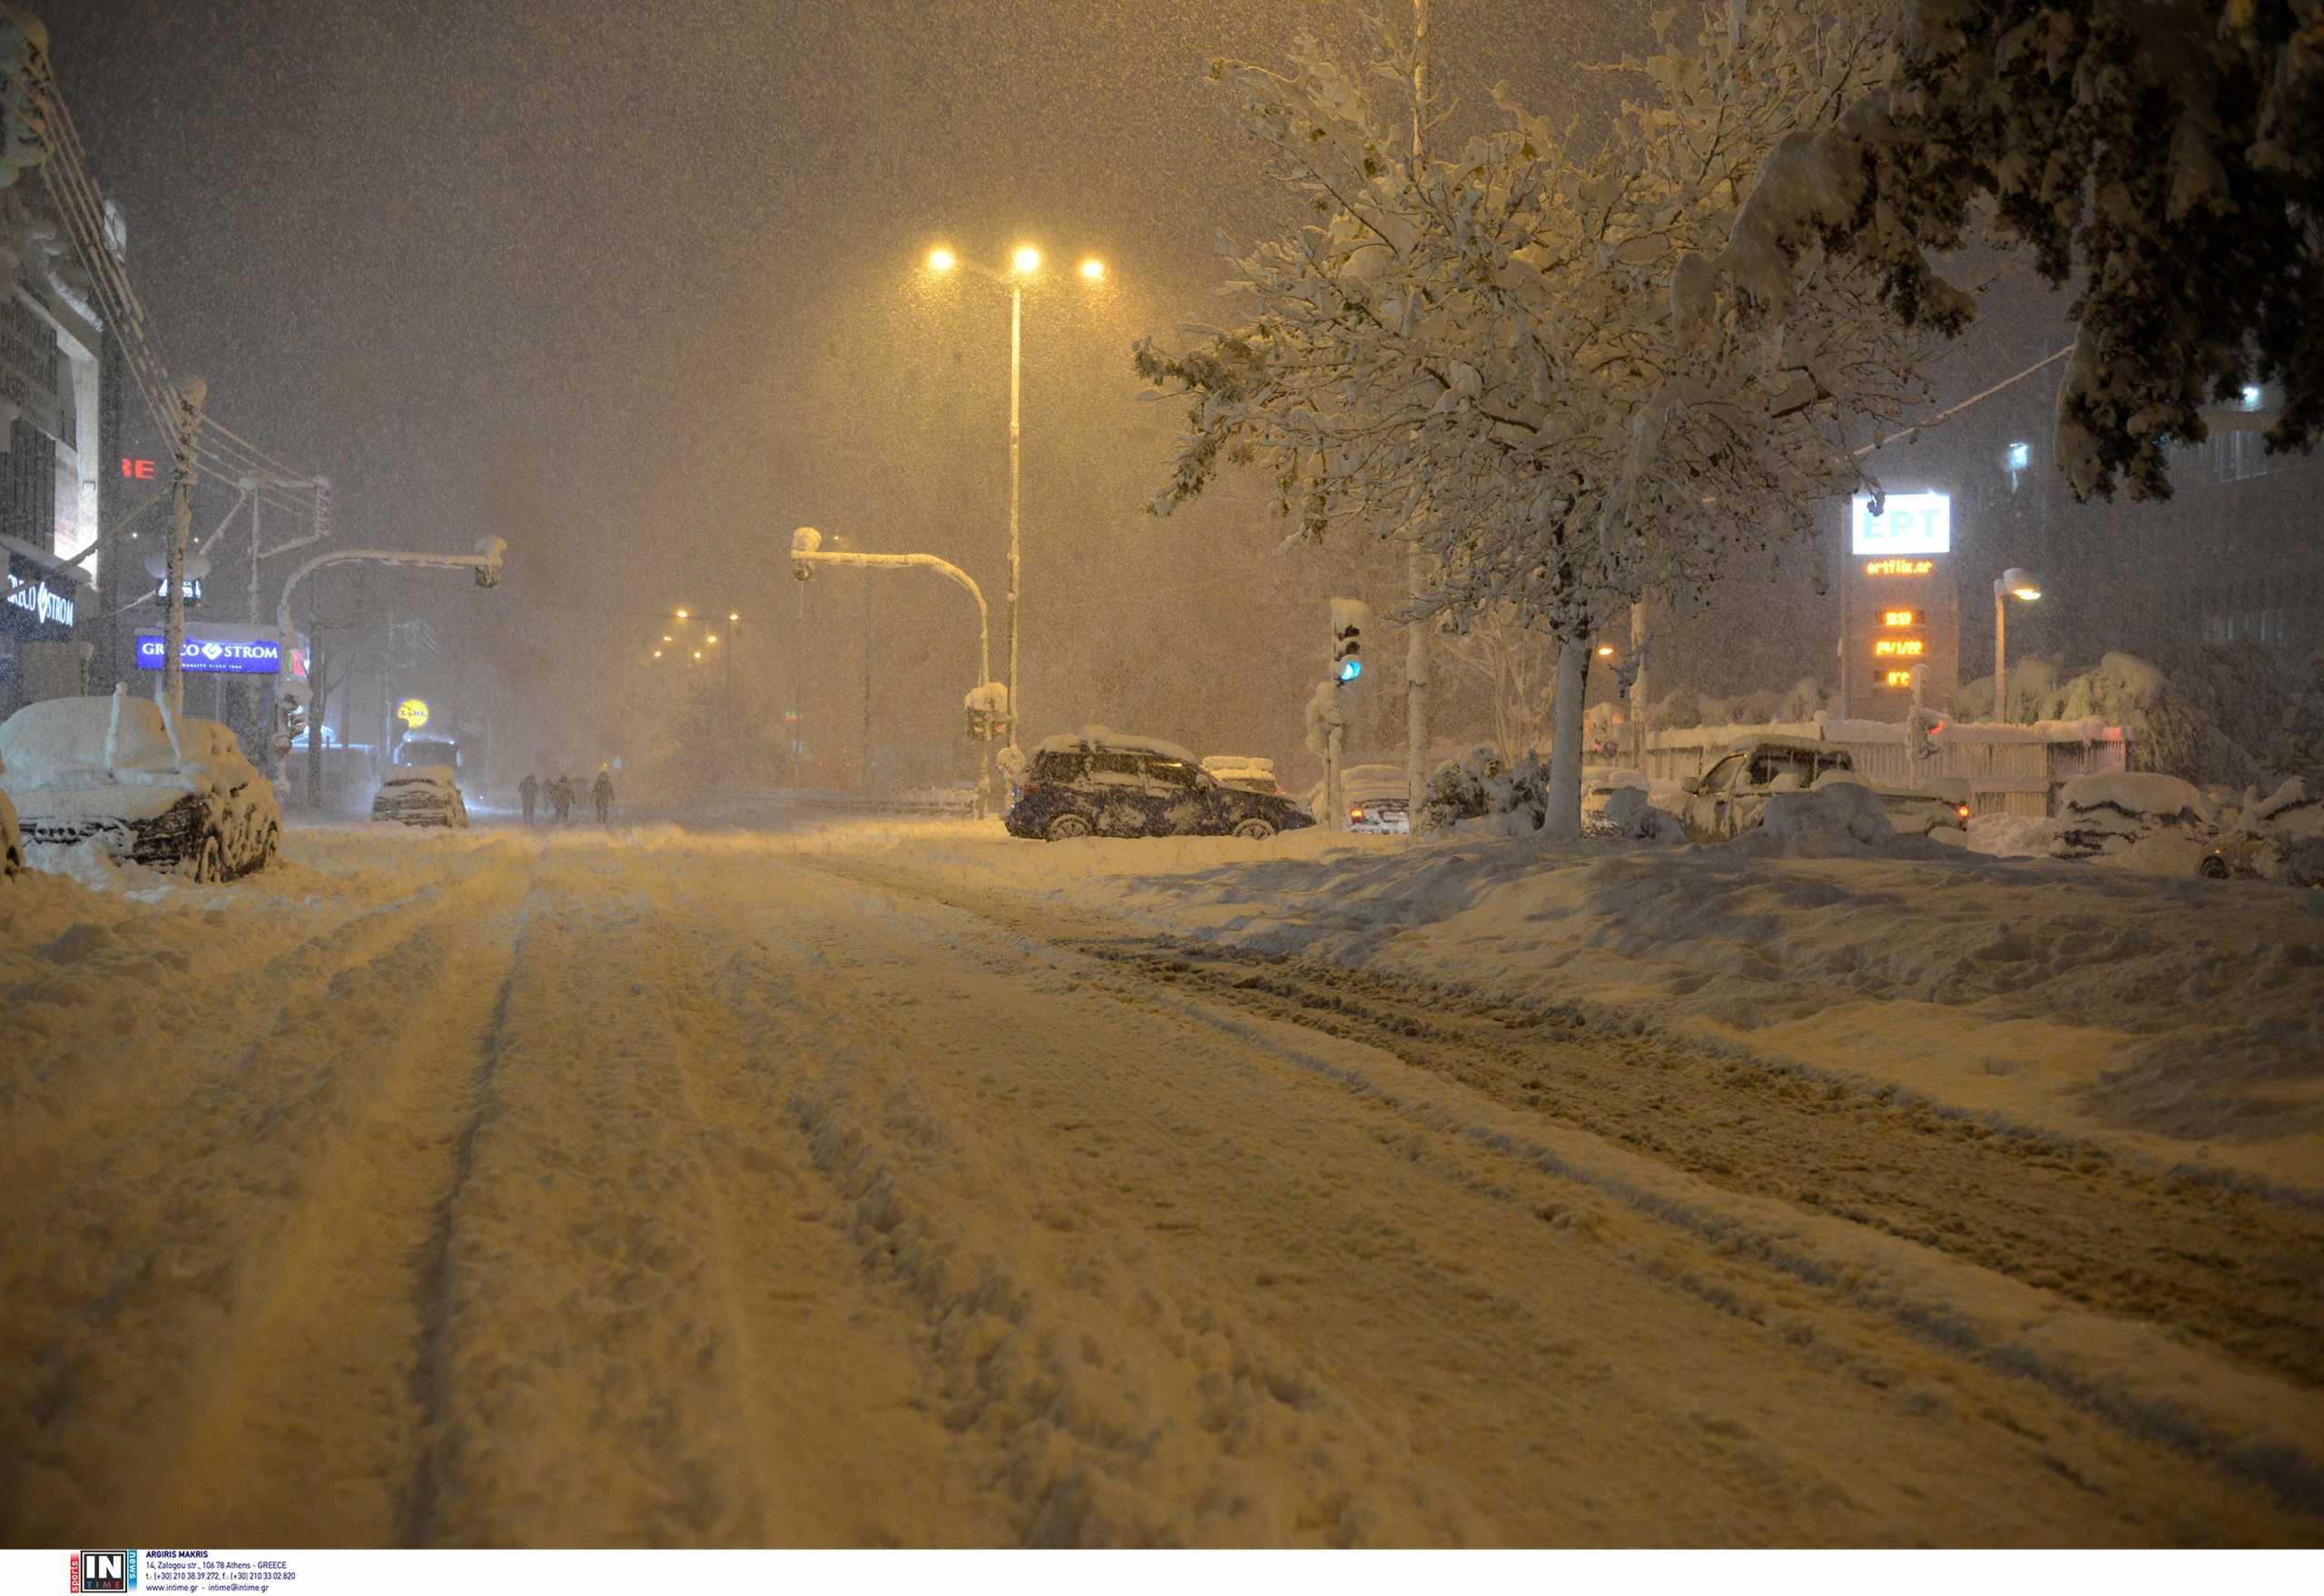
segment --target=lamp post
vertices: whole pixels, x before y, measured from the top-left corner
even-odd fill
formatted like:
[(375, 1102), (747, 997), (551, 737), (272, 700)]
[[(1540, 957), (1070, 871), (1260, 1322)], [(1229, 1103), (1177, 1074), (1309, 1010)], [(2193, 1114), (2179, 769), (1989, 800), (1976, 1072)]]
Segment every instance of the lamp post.
[[(965, 261), (946, 246), (932, 249), (926, 261), (931, 271), (940, 276), (963, 268), (1009, 288), (1011, 307), (1009, 393), (1009, 628), (1007, 655), (1007, 685), (1009, 695), (1009, 746), (1018, 747), (1018, 725), (1021, 716), (1019, 677), (1020, 595), (1021, 327), (1023, 287), (1041, 268), (1041, 253), (1030, 245), (1019, 245), (1012, 253), (1010, 269), (1005, 273)], [(1083, 260), (1078, 273), (1086, 283), (1099, 284), (1105, 278), (1104, 263), (1093, 257)]]
[(2011, 567), (1994, 582), (1995, 609), (1994, 686), (1996, 723), (2007, 721), (2005, 664), (2006, 602), (2012, 596), (2026, 603), (2039, 600), (2043, 592), (2040, 578), (2022, 568)]

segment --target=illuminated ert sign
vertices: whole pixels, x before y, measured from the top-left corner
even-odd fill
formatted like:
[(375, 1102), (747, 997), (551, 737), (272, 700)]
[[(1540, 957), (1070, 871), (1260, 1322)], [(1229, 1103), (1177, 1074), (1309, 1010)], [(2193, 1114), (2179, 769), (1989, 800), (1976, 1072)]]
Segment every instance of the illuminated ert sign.
[(1924, 559), (1919, 560), (1891, 558), (1866, 562), (1865, 574), (1869, 576), (1928, 576), (1934, 571), (1934, 561)]
[(1893, 609), (1883, 612), (1882, 625), (1890, 627), (1910, 627), (1918, 624), (1918, 613), (1910, 609)]
[(396, 718), (409, 729), (417, 731), (428, 724), (429, 717), (429, 707), (424, 700), (415, 697), (401, 701), (397, 707)]
[(1856, 495), (1852, 501), (1852, 552), (1858, 555), (1890, 556), (1942, 555), (1950, 551), (1950, 495), (1940, 492), (1886, 495), (1880, 515), (1873, 514), (1874, 498), (1869, 495)]
[(139, 480), (153, 480), (156, 475), (155, 462), (149, 458), (135, 458), (123, 456), (120, 460), (121, 476), (125, 478)]
[(1884, 638), (1875, 641), (1874, 651), (1875, 657), (1917, 657), (1925, 652), (1925, 643), (1919, 639)]

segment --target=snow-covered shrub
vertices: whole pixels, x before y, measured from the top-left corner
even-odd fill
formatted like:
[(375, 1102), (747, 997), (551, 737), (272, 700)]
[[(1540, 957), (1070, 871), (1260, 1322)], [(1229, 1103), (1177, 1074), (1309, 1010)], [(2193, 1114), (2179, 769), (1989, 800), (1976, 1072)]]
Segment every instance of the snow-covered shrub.
[(1431, 776), (1417, 820), (1422, 830), (1449, 830), (1455, 823), (1488, 813), (1490, 800), (1485, 783), (1499, 776), (1501, 767), (1497, 750), (1482, 744), (1467, 754), (1442, 763)]
[(1431, 778), (1419, 821), (1423, 830), (1449, 830), (1459, 822), (1490, 816), (1509, 816), (1511, 832), (1539, 830), (1546, 815), (1549, 767), (1545, 762), (1530, 753), (1512, 765), (1504, 764), (1496, 749), (1482, 744), (1465, 756), (1442, 764)]
[(1818, 714), (1831, 710), (1832, 702), (1822, 684), (1811, 676), (1799, 678), (1777, 708), (1775, 719), (1788, 724), (1802, 724), (1813, 722)]

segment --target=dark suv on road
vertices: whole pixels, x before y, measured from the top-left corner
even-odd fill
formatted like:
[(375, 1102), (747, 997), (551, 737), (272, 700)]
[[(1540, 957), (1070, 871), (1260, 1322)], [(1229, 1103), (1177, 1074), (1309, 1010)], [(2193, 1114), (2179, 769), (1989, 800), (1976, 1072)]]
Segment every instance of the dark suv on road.
[(1199, 767), (1193, 756), (1168, 744), (1109, 735), (1094, 727), (1077, 738), (1052, 738), (1034, 749), (1019, 794), (1005, 817), (1006, 829), (1014, 836), (1055, 841), (1092, 836), (1232, 835), (1257, 840), (1315, 823), (1308, 813), (1288, 798), (1230, 788)]

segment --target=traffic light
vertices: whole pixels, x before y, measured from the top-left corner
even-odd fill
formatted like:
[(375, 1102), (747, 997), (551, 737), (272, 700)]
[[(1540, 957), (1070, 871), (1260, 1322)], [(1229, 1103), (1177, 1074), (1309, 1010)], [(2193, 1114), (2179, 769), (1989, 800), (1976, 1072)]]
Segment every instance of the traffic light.
[(1360, 600), (1335, 598), (1331, 601), (1332, 650), (1331, 657), (1332, 679), (1344, 687), (1356, 683), (1363, 675), (1362, 635), (1373, 619), (1369, 607)]

